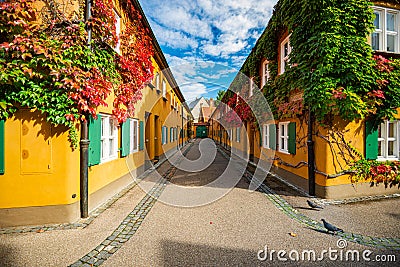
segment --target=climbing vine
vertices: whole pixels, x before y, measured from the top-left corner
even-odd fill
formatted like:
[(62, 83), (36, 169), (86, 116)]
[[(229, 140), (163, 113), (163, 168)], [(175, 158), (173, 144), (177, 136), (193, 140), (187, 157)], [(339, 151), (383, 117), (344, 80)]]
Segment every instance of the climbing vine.
[[(275, 118), (280, 119), (290, 117), (304, 118), (309, 110), (313, 112), (318, 123), (327, 129), (331, 129), (334, 125), (335, 120), (353, 121), (366, 119), (376, 121), (376, 124), (385, 119), (393, 119), (397, 112), (396, 108), (400, 106), (400, 60), (381, 54), (373, 52), (368, 40), (374, 26), (373, 2), (366, 0), (333, 1), (315, 0), (280, 0), (275, 7), (273, 14), (266, 28), (240, 70), (241, 74), (250, 77), (260, 85), (260, 69), (264, 59), (268, 61), (270, 78), (261, 89), (270, 106)], [(344, 139), (344, 135), (337, 132), (328, 131), (328, 136), (319, 136), (328, 142), (335, 157), (341, 157), (335, 163), (346, 162), (345, 166), (337, 166), (342, 170), (338, 175), (349, 174), (353, 182), (369, 180), (373, 184), (395, 185), (399, 183), (399, 162), (382, 162), (365, 160), (363, 156)], [(290, 67), (286, 67), (284, 74), (277, 74), (280, 62), (279, 53), (281, 43), (286, 36), (289, 36), (291, 51), (289, 58)], [(392, 0), (384, 2), (399, 5), (400, 1)], [(234, 80), (232, 87), (236, 86)]]
[[(124, 29), (120, 36), (117, 36), (113, 0), (94, 0), (92, 8), (92, 17), (84, 24), (82, 14), (67, 14), (60, 11), (55, 1), (49, 0), (44, 1), (46, 12), (36, 10), (33, 0), (0, 2), (0, 118), (5, 119), (11, 116), (21, 107), (36, 109), (45, 114), (48, 121), (55, 125), (64, 125), (70, 128), (70, 139), (75, 147), (77, 142), (75, 123), (79, 120), (85, 121), (89, 116), (96, 117), (96, 109), (100, 106), (107, 106), (106, 99), (113, 93), (115, 97), (113, 112), (119, 122), (123, 122), (133, 110), (133, 104), (142, 97), (140, 91), (152, 77), (153, 67), (151, 59), (153, 52), (149, 31), (144, 25), (140, 14), (130, 0), (121, 1), (126, 15)], [(87, 27), (92, 30), (92, 40), (89, 48), (87, 44)], [(120, 41), (121, 52), (117, 53), (114, 49)]]
[[(302, 116), (304, 108), (310, 108), (316, 115), (317, 120), (326, 124), (335, 116), (339, 115), (343, 119), (349, 121), (371, 117), (378, 119), (392, 118), (397, 112), (392, 108), (400, 106), (398, 79), (399, 61), (386, 59), (381, 56), (373, 56), (372, 50), (367, 39), (373, 28), (373, 22), (374, 16), (371, 8), (372, 2), (365, 0), (335, 1), (327, 1), (319, 0), (309, 1), (303, 0), (299, 1), (281, 0), (275, 7), (273, 15), (267, 27), (240, 71), (250, 77), (259, 77), (258, 71), (263, 60), (269, 60), (271, 80), (262, 88), (276, 117), (280, 118), (289, 114), (296, 116)], [(293, 48), (290, 56), (291, 67), (286, 69), (284, 74), (278, 75), (277, 68), (279, 59), (278, 54), (280, 42), (286, 35), (290, 35), (290, 44)], [(288, 98), (292, 92), (300, 89), (303, 93), (302, 101), (291, 103)], [(389, 64), (394, 72), (389, 73), (381, 66)], [(397, 4), (399, 1), (390, 1)]]

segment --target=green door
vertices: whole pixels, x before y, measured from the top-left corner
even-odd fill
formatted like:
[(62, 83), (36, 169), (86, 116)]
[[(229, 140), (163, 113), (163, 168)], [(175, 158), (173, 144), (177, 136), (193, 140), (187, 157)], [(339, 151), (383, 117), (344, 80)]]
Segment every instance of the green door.
[(199, 138), (206, 138), (207, 136), (207, 127), (205, 126), (197, 126), (196, 131), (196, 137)]

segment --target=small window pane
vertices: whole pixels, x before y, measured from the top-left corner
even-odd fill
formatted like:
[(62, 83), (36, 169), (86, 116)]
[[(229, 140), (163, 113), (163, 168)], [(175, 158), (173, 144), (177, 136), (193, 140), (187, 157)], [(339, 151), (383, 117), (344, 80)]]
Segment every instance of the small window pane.
[(398, 36), (392, 35), (388, 35), (387, 38), (387, 51), (390, 52), (395, 52), (396, 38)]
[(378, 12), (374, 12), (375, 16), (374, 25), (376, 29), (380, 29), (381, 28), (380, 25), (380, 13)]
[(375, 50), (380, 50), (380, 33), (372, 33), (372, 49)]
[(394, 156), (394, 148), (395, 142), (393, 141), (389, 141), (388, 144), (388, 156)]
[(109, 156), (112, 156), (113, 155), (114, 143), (114, 139), (110, 139), (110, 141), (109, 145), (110, 143), (109, 148)]
[(380, 157), (384, 156), (383, 145), (383, 141), (379, 141), (378, 144), (378, 156), (382, 156)]
[(109, 122), (110, 136), (113, 136), (114, 134), (114, 123), (112, 119), (110, 119)]
[(388, 126), (389, 130), (388, 131), (388, 137), (390, 138), (394, 138), (395, 136), (395, 126), (393, 122), (390, 122)]
[(387, 13), (387, 30), (390, 31), (396, 31), (395, 27), (396, 19), (396, 14), (391, 13)]
[(102, 150), (101, 148), (101, 154), (102, 158), (105, 158), (106, 156), (106, 152), (104, 148), (105, 146), (105, 140), (101, 140), (101, 146)]

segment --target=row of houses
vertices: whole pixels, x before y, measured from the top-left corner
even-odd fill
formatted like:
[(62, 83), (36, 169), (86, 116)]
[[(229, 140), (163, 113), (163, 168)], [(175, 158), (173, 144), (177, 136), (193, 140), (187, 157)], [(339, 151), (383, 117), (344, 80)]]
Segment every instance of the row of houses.
[[(208, 135), (240, 157), (247, 157), (255, 163), (264, 162), (266, 167), (271, 163), (271, 172), (292, 184), (316, 196), (326, 198), (345, 198), (358, 196), (397, 193), (400, 177), (397, 166), (400, 155), (400, 118), (399, 109), (400, 103), (392, 100), (399, 95), (398, 72), (398, 59), (400, 54), (400, 5), (395, 1), (374, 1), (373, 6), (367, 1), (292, 1), (280, 0), (275, 7), (271, 20), (249, 55), (237, 76), (209, 121)], [(240, 113), (240, 100), (246, 101), (255, 114), (264, 108), (257, 103), (257, 98), (264, 98), (269, 102), (271, 113), (266, 105), (261, 119), (241, 114), (242, 123), (229, 124), (226, 119), (232, 110)], [(256, 96), (255, 91), (263, 93)], [(267, 117), (270, 112), (274, 117)]]
[[(119, 124), (111, 110), (116, 96), (112, 93), (106, 100), (109, 106), (101, 106), (96, 110), (97, 118), (93, 116), (88, 123), (88, 137), (89, 141), (87, 175), (88, 189), (88, 210), (91, 211), (130, 184), (145, 171), (169, 153), (173, 153), (187, 142), (190, 138), (192, 115), (179, 88), (139, 3), (137, 0), (131, 2), (137, 11), (154, 48), (152, 63), (154, 68), (152, 80), (141, 90), (142, 98), (134, 104), (134, 111), (125, 122)], [(0, 227), (42, 224), (76, 222), (81, 216), (82, 206), (81, 191), (82, 183), (81, 179), (82, 162), (80, 149), (72, 149), (67, 129), (47, 122), (46, 115), (36, 109), (27, 108), (18, 104), (18, 111), (0, 124), (1, 151), (0, 200)], [(114, 2), (115, 25), (118, 34), (129, 18), (124, 1)], [(69, 6), (71, 12), (77, 14), (85, 8), (83, 1), (72, 1), (74, 5)], [(77, 124), (78, 134), (82, 129), (82, 121)], [(118, 43), (117, 52), (123, 48)]]

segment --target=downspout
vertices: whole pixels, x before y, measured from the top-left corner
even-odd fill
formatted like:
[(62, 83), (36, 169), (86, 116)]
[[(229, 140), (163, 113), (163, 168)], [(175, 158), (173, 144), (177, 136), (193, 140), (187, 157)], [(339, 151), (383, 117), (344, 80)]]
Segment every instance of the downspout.
[(184, 111), (183, 106), (182, 104), (181, 106), (181, 134), (180, 132), (181, 136), (181, 147), (183, 147), (184, 143), (184, 118), (183, 114), (184, 116), (183, 109)]
[[(81, 123), (81, 128), (80, 151), (80, 206), (81, 218), (88, 218), (88, 150), (90, 141), (88, 138), (88, 121), (87, 123), (88, 116), (86, 116), (86, 120)], [(86, 0), (86, 11), (85, 22), (87, 22), (91, 16), (91, 0)], [(91, 40), (91, 28), (87, 27), (87, 31), (88, 37), (87, 44), (89, 48), (91, 48), (90, 44)]]
[(213, 131), (214, 120), (212, 119), (211, 118), (212, 124), (211, 123), (212, 128), (211, 126), (212, 130), (211, 132), (212, 140), (214, 140), (214, 129)]
[(310, 108), (309, 107), (308, 116), (308, 137), (307, 141), (308, 153), (308, 173), (309, 191), (309, 195), (314, 196), (315, 196), (315, 157), (314, 148), (313, 133), (314, 115)]

